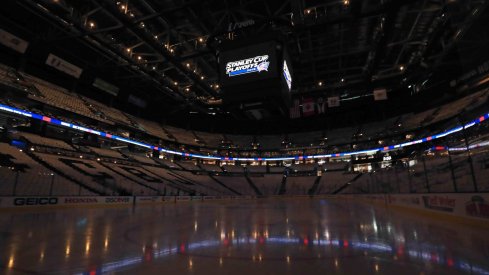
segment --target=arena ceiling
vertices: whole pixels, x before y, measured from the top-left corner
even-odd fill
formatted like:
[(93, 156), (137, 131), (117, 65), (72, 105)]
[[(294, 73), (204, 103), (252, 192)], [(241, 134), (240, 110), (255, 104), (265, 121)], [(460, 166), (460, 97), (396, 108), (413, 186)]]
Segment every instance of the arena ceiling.
[[(229, 112), (221, 103), (222, 92), (219, 82), (216, 45), (225, 40), (251, 37), (270, 30), (279, 31), (285, 35), (294, 70), (293, 97), (338, 95), (353, 98), (360, 98), (359, 103), (350, 109), (371, 109), (371, 102), (360, 100), (378, 86), (389, 89), (390, 104), (386, 111), (413, 107), (405, 99), (414, 94), (430, 91), (423, 99), (431, 101), (447, 93), (449, 79), (476, 65), (482, 53), (478, 50), (488, 46), (488, 14), (485, 0), (351, 0), (329, 1), (298, 0), (280, 1), (248, 0), (235, 1), (227, 0), (208, 1), (202, 0), (102, 0), (98, 1), (52, 0), (20, 0), (3, 2), (1, 23), (6, 29), (30, 41), (34, 46), (21, 62), (3, 56), (5, 60), (27, 71), (35, 71), (56, 83), (106, 102), (113, 101), (116, 106), (134, 113), (135, 107), (126, 102), (130, 94), (148, 103), (145, 108), (135, 108), (141, 116), (183, 124), (193, 121), (202, 121), (203, 117), (220, 121), (244, 120), (245, 116), (237, 111)], [(49, 52), (54, 52), (76, 64), (88, 72), (75, 84), (45, 73), (41, 66)], [(100, 77), (121, 88), (118, 98), (110, 99), (93, 90), (90, 84), (94, 77)], [(360, 114), (350, 110), (345, 110), (351, 118)], [(375, 111), (362, 113), (364, 117), (375, 116)], [(195, 119), (190, 116), (195, 113), (206, 114)]]

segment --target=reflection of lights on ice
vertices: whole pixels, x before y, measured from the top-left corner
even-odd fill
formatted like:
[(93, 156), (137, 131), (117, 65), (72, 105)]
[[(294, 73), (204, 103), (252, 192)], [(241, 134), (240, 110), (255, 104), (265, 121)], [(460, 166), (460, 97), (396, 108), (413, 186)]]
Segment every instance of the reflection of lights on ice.
[(85, 246), (85, 253), (88, 254), (90, 249), (90, 242), (87, 242)]
[(14, 255), (10, 256), (8, 263), (8, 268), (12, 268), (14, 264), (14, 256), (12, 256)]
[[(386, 243), (378, 242), (374, 243), (370, 242), (363, 242), (356, 240), (349, 240), (348, 242), (352, 248), (365, 250), (365, 254), (366, 250), (390, 253), (395, 249)], [(117, 270), (123, 267), (141, 263), (143, 258), (140, 255), (135, 257), (128, 258), (118, 261), (103, 264), (101, 268), (101, 273), (105, 273)], [(434, 254), (428, 251), (417, 251), (412, 249), (406, 252), (412, 258), (422, 260), (426, 262), (434, 262), (442, 265), (445, 261), (443, 256), (438, 254)], [(458, 260), (455, 266), (460, 269), (470, 271), (476, 274), (489, 274), (489, 272), (480, 267), (471, 265), (464, 261)], [(200, 242), (188, 244), (188, 250), (219, 246), (221, 242), (218, 240), (209, 240)], [(271, 236), (266, 242), (272, 244), (276, 243), (301, 244), (301, 238), (292, 239), (284, 237), (277, 237)], [(166, 248), (153, 251), (154, 258), (162, 257), (168, 255), (178, 253), (178, 248)], [(342, 247), (343, 241), (337, 239), (333, 240), (319, 239), (317, 245), (324, 246)], [(243, 243), (252, 244), (257, 243), (257, 240), (249, 237), (243, 237), (235, 240), (236, 243)], [(253, 261), (263, 261), (263, 256), (260, 254), (251, 256)], [(375, 271), (380, 271), (380, 266), (377, 262), (374, 267)], [(339, 269), (339, 260), (335, 257), (334, 264)], [(288, 254), (285, 258), (287, 262), (292, 262)], [(219, 260), (220, 265), (224, 264), (221, 256)], [(445, 263), (450, 266), (448, 259)], [(191, 260), (189, 260), (189, 266), (193, 265), (191, 264)], [(317, 243), (311, 243), (313, 246)], [(13, 264), (13, 255), (12, 257), (12, 266)]]
[(375, 233), (379, 232), (378, 231), (378, 228), (375, 220), (374, 220), (372, 225)]
[(401, 243), (405, 243), (405, 239), (403, 234), (402, 236), (402, 233), (396, 237), (396, 240)]

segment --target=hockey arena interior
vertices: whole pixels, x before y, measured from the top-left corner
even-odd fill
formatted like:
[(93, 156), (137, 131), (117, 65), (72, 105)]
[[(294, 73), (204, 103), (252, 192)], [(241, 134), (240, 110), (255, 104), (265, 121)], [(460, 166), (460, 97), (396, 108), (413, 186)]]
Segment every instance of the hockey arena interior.
[(238, 0), (86, 0), (22, 0), (1, 2), (0, 15), (0, 274), (458, 274), (489, 274), (489, 4), (487, 0)]

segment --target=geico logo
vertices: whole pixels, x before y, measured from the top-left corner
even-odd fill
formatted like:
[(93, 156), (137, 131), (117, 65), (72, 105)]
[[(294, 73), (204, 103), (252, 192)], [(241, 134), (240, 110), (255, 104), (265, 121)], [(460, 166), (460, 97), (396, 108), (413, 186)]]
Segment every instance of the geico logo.
[(129, 202), (129, 198), (106, 198), (105, 202), (108, 203), (114, 203)]
[(14, 199), (14, 204), (15, 206), (30, 205), (54, 205), (58, 203), (58, 198), (18, 198)]

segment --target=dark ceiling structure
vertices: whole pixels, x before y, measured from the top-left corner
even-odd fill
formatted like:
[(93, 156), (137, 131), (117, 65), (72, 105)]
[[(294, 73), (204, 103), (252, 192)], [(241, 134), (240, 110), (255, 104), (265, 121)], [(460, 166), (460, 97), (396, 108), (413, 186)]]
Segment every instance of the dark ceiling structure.
[[(346, 116), (343, 121), (362, 119), (380, 119), (377, 106), (372, 109), (373, 101), (364, 99), (377, 87), (389, 89), (389, 104), (383, 104), (384, 117), (395, 111), (411, 109), (421, 100), (433, 102), (450, 94), (448, 80), (471, 68), (488, 55), (479, 49), (487, 49), (489, 39), (487, 2), (483, 0), (338, 0), (333, 1), (303, 0), (274, 1), (256, 0), (183, 0), (89, 0), (85, 1), (65, 0), (20, 0), (3, 2), (0, 22), (5, 29), (29, 41), (32, 45), (21, 59), (2, 55), (2, 59), (15, 65), (18, 69), (34, 72), (50, 81), (144, 117), (192, 128), (202, 126), (202, 121), (215, 121), (204, 126), (218, 129), (240, 120), (250, 127), (269, 128), (270, 122), (278, 129), (291, 121), (250, 122), (239, 112), (229, 112), (222, 103), (219, 80), (216, 45), (223, 41), (250, 37), (270, 30), (283, 32), (292, 59), (294, 74), (293, 98), (314, 97), (336, 95), (349, 102), (342, 109), (330, 111), (331, 117)], [(83, 75), (79, 80), (65, 79), (42, 69), (46, 55), (53, 52), (85, 69)], [(93, 90), (90, 84), (97, 76), (119, 87), (121, 92), (116, 99)], [(312, 118), (307, 121), (293, 122), (295, 128), (324, 125), (326, 118)], [(137, 108), (126, 102), (130, 95), (147, 102), (146, 108)]]

